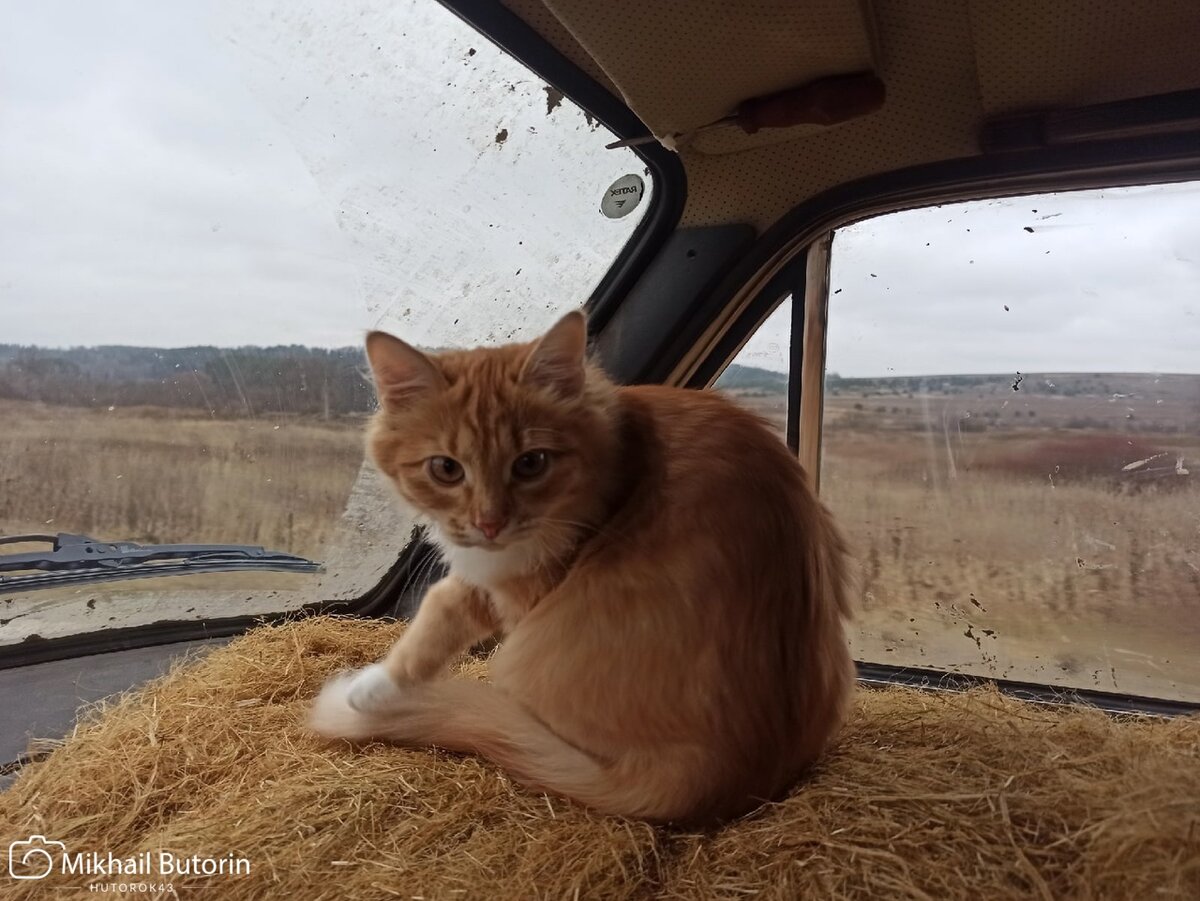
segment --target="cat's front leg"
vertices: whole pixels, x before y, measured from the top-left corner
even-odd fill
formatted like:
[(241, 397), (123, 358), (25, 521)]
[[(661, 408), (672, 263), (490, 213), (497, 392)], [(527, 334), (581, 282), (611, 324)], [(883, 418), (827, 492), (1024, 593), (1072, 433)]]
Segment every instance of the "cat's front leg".
[(379, 664), (397, 684), (424, 681), (445, 674), (448, 668), (469, 648), (496, 633), (498, 625), (488, 598), (482, 590), (451, 575), (439, 581), (428, 589), (412, 622)]
[(390, 709), (402, 704), (405, 686), (431, 679), (443, 674), (462, 653), (481, 640), (495, 634), (497, 626), (488, 598), (478, 589), (450, 575), (429, 588), (410, 626), (381, 661), (326, 686), (335, 695), (342, 695), (346, 704), (353, 710), (367, 712)]

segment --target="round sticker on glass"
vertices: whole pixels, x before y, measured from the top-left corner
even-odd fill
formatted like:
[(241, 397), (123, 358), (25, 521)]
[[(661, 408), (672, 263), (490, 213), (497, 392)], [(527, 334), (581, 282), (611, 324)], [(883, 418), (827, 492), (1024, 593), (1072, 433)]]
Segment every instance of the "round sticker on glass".
[(618, 179), (607, 189), (602, 200), (600, 210), (606, 217), (614, 219), (622, 218), (631, 212), (640, 204), (644, 191), (644, 183), (642, 178), (635, 174), (629, 174)]

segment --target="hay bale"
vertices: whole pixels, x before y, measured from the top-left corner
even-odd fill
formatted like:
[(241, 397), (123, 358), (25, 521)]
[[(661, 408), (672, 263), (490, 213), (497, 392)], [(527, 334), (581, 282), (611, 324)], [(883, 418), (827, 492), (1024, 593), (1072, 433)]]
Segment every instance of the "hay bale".
[[(328, 675), (376, 659), (404, 627), (398, 624), (319, 618), (258, 630), (93, 713), (71, 738), (41, 763), (30, 766), (0, 799), (0, 838), (37, 833), (65, 843), (69, 852), (92, 851), (124, 858), (144, 851), (250, 859), (250, 874), (167, 878), (181, 895), (202, 887), (222, 898), (719, 898), (724, 897), (985, 898), (1200, 898), (1200, 719), (1112, 718), (1091, 710), (1061, 710), (1024, 704), (984, 689), (964, 695), (862, 690), (836, 749), (788, 798), (718, 830), (700, 835), (601, 816), (520, 788), (487, 763), (436, 752), (323, 744), (301, 726), (308, 702)], [(6, 898), (39, 898), (49, 887), (121, 882), (123, 877), (54, 876), (4, 886)]]

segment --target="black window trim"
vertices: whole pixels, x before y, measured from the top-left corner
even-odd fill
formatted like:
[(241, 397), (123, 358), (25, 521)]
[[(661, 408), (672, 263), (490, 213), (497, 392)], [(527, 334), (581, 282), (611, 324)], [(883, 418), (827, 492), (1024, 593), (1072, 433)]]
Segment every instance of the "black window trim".
[(1081, 688), (1075, 688), (917, 667), (908, 667), (856, 661), (857, 676), (860, 683), (879, 688), (896, 686), (938, 691), (964, 692), (972, 689), (993, 686), (1001, 693), (1020, 700), (1047, 705), (1092, 707), (1111, 714), (1169, 717), (1193, 715), (1200, 712), (1200, 703)]

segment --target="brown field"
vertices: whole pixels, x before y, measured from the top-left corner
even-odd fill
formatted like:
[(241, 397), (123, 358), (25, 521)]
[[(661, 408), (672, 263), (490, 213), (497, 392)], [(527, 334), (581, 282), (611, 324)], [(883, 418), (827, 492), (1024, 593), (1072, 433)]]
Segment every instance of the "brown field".
[(317, 556), (341, 515), (363, 458), (361, 421), (326, 422), (292, 417), (222, 420), (158, 408), (96, 410), (0, 401), (0, 535), (65, 531), (88, 534), (101, 539), (149, 542), (243, 543)]
[[(1170, 377), (1161, 397), (1145, 396), (1154, 376), (1103, 376), (1104, 387), (1118, 386), (1127, 397), (1077, 395), (1062, 397), (1013, 392), (918, 394), (842, 391), (826, 398), (821, 492), (852, 542), (857, 575), (858, 621), (853, 643), (861, 659), (1081, 687), (1200, 700), (1200, 427), (1200, 377)], [(741, 399), (783, 429), (782, 398), (752, 393)], [(1161, 454), (1133, 472), (1124, 466)]]
[[(960, 662), (963, 667), (1016, 678), (1071, 677), (1070, 682), (1113, 690), (1152, 691), (1165, 677), (1200, 697), (1200, 672), (1195, 651), (1200, 645), (1200, 554), (1197, 550), (1200, 492), (1192, 490), (1122, 492), (1102, 484), (1070, 483), (1052, 487), (1048, 482), (969, 471), (942, 480), (898, 478), (895, 473), (916, 467), (926, 450), (919, 438), (883, 442), (871, 433), (831, 433), (823, 469), (823, 494), (853, 539), (858, 562), (860, 610), (883, 654), (906, 664)], [(923, 638), (941, 631), (940, 660)]]

